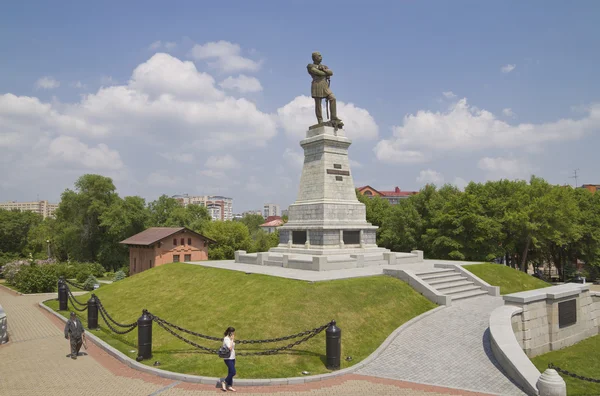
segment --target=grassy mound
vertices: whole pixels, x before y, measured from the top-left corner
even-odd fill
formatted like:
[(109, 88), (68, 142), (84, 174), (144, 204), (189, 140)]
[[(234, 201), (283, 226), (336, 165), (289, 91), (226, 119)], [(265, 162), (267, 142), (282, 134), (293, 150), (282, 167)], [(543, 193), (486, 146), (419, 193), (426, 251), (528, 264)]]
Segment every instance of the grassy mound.
[[(600, 335), (596, 335), (569, 347), (537, 356), (531, 359), (535, 366), (542, 372), (547, 368), (550, 362), (562, 369), (582, 376), (594, 378), (600, 378), (600, 359), (597, 352), (600, 351)], [(600, 384), (588, 382), (562, 375), (567, 385), (567, 393), (569, 396), (580, 395), (600, 395)]]
[(507, 294), (529, 290), (537, 289), (551, 286), (551, 284), (520, 271), (507, 266), (496, 264), (474, 264), (463, 267), (491, 285), (500, 287), (501, 294)]
[[(314, 328), (335, 319), (342, 330), (342, 367), (348, 367), (364, 359), (378, 347), (393, 330), (412, 318), (436, 306), (399, 279), (383, 276), (312, 283), (254, 274), (176, 263), (158, 267), (101, 288), (95, 292), (112, 317), (122, 323), (130, 323), (137, 319), (144, 308), (156, 315), (179, 326), (201, 333), (220, 337), (228, 326), (236, 327), (236, 339), (261, 339), (279, 337)], [(305, 343), (277, 355), (238, 357), (236, 364), (240, 378), (271, 378), (300, 376), (304, 369), (312, 374), (325, 373), (325, 336), (324, 332)], [(153, 358), (145, 364), (151, 364), (157, 360), (161, 363), (160, 368), (176, 372), (219, 377), (226, 373), (226, 366), (217, 356), (204, 353), (177, 339), (155, 324), (153, 328)], [(123, 336), (114, 335), (105, 329), (93, 333), (132, 358), (137, 355), (130, 350), (137, 349), (137, 330)], [(274, 344), (237, 345), (237, 353), (265, 350), (277, 346), (287, 345), (290, 341)], [(221, 343), (188, 337), (201, 345), (217, 349)], [(54, 309), (58, 309), (58, 301), (46, 303)], [(345, 356), (352, 356), (352, 362), (345, 362)], [(106, 327), (100, 318), (100, 326)]]

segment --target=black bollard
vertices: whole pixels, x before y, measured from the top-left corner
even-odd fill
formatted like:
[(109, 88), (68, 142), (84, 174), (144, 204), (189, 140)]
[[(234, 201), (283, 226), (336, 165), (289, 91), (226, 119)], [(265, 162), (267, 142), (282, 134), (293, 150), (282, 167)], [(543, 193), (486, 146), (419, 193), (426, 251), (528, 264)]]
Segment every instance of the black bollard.
[(87, 308), (88, 320), (88, 329), (93, 330), (97, 330), (98, 328), (98, 307), (96, 299), (96, 297), (93, 293), (87, 303), (88, 309)]
[(341, 329), (336, 326), (335, 320), (332, 320), (330, 324), (326, 330), (326, 367), (331, 370), (337, 370), (340, 368), (341, 356)]
[(67, 299), (68, 299), (66, 283), (62, 277), (60, 277), (58, 283), (58, 292), (59, 306), (59, 310), (62, 311), (68, 310), (68, 303)]
[(151, 316), (146, 309), (144, 309), (141, 317), (137, 320), (138, 328), (138, 356), (135, 360), (140, 361), (146, 359), (150, 359), (152, 356), (152, 328), (153, 320)]

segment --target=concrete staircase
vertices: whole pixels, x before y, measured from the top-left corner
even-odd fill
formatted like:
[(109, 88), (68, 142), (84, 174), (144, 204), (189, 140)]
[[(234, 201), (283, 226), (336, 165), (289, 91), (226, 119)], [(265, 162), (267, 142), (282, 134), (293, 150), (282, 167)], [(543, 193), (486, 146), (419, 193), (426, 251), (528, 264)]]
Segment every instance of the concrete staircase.
[(459, 272), (451, 268), (445, 269), (440, 268), (424, 272), (416, 273), (415, 275), (432, 288), (442, 294), (450, 297), (452, 301), (471, 298), (488, 294), (488, 292), (484, 290)]

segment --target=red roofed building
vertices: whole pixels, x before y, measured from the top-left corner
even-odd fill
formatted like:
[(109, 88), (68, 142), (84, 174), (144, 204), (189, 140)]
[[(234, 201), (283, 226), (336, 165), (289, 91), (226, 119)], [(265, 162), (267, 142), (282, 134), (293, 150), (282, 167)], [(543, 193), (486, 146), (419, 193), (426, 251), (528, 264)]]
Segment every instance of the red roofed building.
[(167, 263), (176, 262), (199, 261), (208, 259), (208, 244), (216, 242), (211, 239), (184, 227), (151, 227), (120, 242), (128, 246), (130, 254), (130, 275)]
[(276, 229), (284, 224), (284, 222), (280, 216), (268, 216), (264, 224), (259, 225), (261, 229), (268, 233), (273, 233)]
[(405, 199), (413, 195), (419, 194), (415, 191), (401, 191), (398, 186), (392, 191), (380, 191), (368, 186), (358, 187), (357, 191), (362, 195), (370, 197), (378, 196), (382, 198), (387, 200), (391, 204), (398, 204), (401, 199)]

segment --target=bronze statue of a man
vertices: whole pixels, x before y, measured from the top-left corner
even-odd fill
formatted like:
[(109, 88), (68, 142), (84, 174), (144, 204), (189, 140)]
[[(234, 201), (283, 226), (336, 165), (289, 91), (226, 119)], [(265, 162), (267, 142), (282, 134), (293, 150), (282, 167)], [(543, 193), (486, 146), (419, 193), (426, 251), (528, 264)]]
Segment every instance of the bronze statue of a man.
[(341, 120), (337, 117), (336, 99), (329, 86), (330, 78), (333, 74), (333, 71), (326, 66), (322, 64), (322, 55), (318, 52), (314, 52), (312, 55), (313, 62), (307, 66), (308, 72), (312, 77), (313, 79), (311, 86), (311, 95), (315, 101), (315, 111), (318, 123), (323, 123), (322, 108), (322, 99), (325, 98), (329, 104), (330, 118), (330, 123), (335, 127), (340, 128), (344, 125)]

